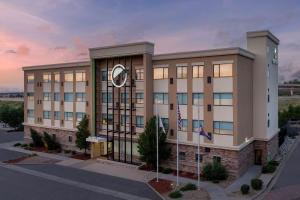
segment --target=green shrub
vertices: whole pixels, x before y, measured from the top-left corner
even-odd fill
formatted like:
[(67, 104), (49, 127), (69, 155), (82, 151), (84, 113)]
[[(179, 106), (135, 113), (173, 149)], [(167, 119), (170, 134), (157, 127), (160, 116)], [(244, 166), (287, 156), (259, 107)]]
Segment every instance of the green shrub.
[(178, 190), (171, 192), (169, 195), (170, 198), (179, 198), (183, 196), (181, 192)]
[(241, 194), (245, 194), (244, 195), (249, 193), (250, 187), (249, 185), (245, 184), (243, 184), (240, 189), (240, 191), (243, 193)]
[(14, 144), (14, 148), (15, 147), (21, 146), (21, 143), (18, 143)]
[(44, 145), (42, 138), (42, 136), (36, 131), (32, 129), (30, 129), (32, 141), (33, 141), (33, 145), (36, 147), (43, 147)]
[(44, 133), (44, 139), (43, 137), (45, 146), (48, 150), (60, 150), (61, 148), (60, 144), (58, 143), (54, 137), (45, 132)]
[(181, 187), (181, 189), (179, 190), (183, 191), (196, 190), (197, 188), (198, 187), (194, 184), (190, 183), (186, 184), (185, 186)]
[(272, 173), (276, 170), (276, 166), (269, 163), (267, 165), (263, 166), (262, 171), (262, 173), (266, 174), (267, 173)]
[(225, 167), (219, 162), (215, 161), (211, 164), (212, 163), (208, 163), (204, 166), (203, 170), (202, 174), (203, 173), (204, 178), (208, 179), (206, 180), (215, 181), (226, 180), (228, 177), (228, 173)]
[(210, 163), (208, 163), (204, 165), (202, 173), (205, 179), (206, 178), (208, 180), (212, 180), (212, 164)]
[(28, 147), (28, 144), (21, 144), (22, 149), (23, 148)]
[(261, 190), (263, 185), (263, 181), (259, 179), (252, 179), (251, 182), (251, 187), (255, 190)]
[(173, 173), (171, 172), (174, 171), (170, 168), (164, 168), (162, 172), (162, 173), (167, 174)]
[(278, 166), (279, 165), (279, 161), (273, 160), (268, 163), (269, 164), (274, 166)]

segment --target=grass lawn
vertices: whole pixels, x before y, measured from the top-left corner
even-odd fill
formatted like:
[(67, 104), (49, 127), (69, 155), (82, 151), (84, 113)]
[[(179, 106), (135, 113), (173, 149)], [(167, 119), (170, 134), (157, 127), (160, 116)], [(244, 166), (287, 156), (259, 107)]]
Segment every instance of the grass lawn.
[(279, 105), (279, 111), (281, 111), (288, 108), (289, 105), (300, 106), (300, 96), (280, 96), (279, 99), (278, 103)]
[(13, 101), (1, 101), (0, 99), (0, 108), (1, 106), (6, 104), (7, 105), (11, 105), (16, 107), (23, 106), (23, 102)]

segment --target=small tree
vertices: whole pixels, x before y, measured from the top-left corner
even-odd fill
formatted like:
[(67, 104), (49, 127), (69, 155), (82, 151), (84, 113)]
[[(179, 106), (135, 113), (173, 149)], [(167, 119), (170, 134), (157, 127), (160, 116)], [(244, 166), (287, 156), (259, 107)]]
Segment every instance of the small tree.
[(85, 149), (85, 155), (86, 153), (86, 149), (88, 148), (89, 144), (86, 140), (90, 135), (89, 126), (89, 121), (86, 115), (85, 115), (83, 119), (81, 121), (77, 127), (78, 130), (76, 134), (76, 145), (81, 151), (81, 149)]
[(44, 132), (44, 139), (43, 137), (45, 147), (49, 150), (59, 150), (61, 149), (61, 145), (56, 141), (55, 137), (50, 135), (46, 132)]
[[(157, 155), (156, 150), (157, 145), (156, 134), (156, 118), (154, 115), (147, 123), (144, 132), (139, 136), (138, 143), (138, 151), (140, 155), (140, 160), (144, 162), (151, 168), (156, 168)], [(167, 145), (166, 142), (167, 135), (163, 132), (162, 128), (159, 128), (159, 132), (158, 134), (159, 140), (158, 144), (159, 148), (159, 163), (163, 160), (165, 160), (169, 158), (171, 150)]]
[(43, 147), (44, 145), (42, 138), (41, 134), (40, 136), (38, 132), (33, 129), (30, 129), (32, 141), (33, 141), (33, 145), (36, 147)]

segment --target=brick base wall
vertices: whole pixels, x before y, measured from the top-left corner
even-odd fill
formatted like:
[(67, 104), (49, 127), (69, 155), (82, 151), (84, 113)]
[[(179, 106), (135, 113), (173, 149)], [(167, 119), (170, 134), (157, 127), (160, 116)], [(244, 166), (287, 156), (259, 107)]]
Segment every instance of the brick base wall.
[(278, 135), (276, 134), (271, 140), (267, 141), (256, 140), (254, 143), (254, 150), (262, 150), (262, 163), (263, 165), (267, 163), (269, 161), (267, 160), (272, 160), (278, 152), (279, 147), (278, 140)]
[[(221, 157), (221, 163), (225, 166), (228, 171), (230, 176), (234, 178), (241, 176), (248, 168), (254, 164), (254, 156), (253, 143), (249, 144), (240, 151), (238, 151), (216, 148), (209, 148), (210, 152), (205, 152), (205, 148), (203, 147), (200, 148), (200, 153), (203, 159), (200, 167), (202, 168), (206, 162), (207, 163), (212, 162), (215, 155)], [(190, 172), (197, 174), (197, 162), (195, 159), (195, 153), (197, 153), (197, 146), (185, 145), (180, 144), (179, 146), (180, 152), (185, 152), (185, 160), (179, 160), (179, 167), (180, 171)], [(171, 167), (172, 169), (176, 170), (176, 144), (170, 144), (171, 150), (171, 156), (169, 160), (163, 163), (163, 166), (167, 167)]]
[[(34, 129), (35, 130), (39, 133), (42, 134), (45, 132), (46, 132), (51, 135), (54, 134), (57, 140), (61, 145), (63, 149), (76, 150), (74, 149), (78, 150), (76, 147), (75, 143), (76, 137), (76, 132), (74, 131), (70, 131), (58, 129), (49, 128), (30, 126), (26, 125), (25, 127), (24, 125), (24, 134), (25, 140), (31, 140), (31, 136), (30, 129)], [(69, 135), (70, 136), (72, 137), (72, 141), (70, 143), (69, 139)]]

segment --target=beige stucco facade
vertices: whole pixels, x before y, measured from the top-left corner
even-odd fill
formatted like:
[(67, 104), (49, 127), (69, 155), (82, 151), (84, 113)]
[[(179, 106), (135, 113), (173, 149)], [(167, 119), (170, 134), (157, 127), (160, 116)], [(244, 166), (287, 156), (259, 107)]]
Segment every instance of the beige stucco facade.
[[(90, 61), (74, 63), (28, 67), (24, 68), (25, 83), (25, 126), (28, 133), (28, 127), (47, 128), (47, 131), (55, 130), (76, 132), (76, 119), (74, 115), (72, 126), (65, 127), (63, 114), (58, 125), (53, 113), (50, 120), (46, 126), (43, 117), (43, 112), (47, 106), (44, 101), (38, 101), (42, 98), (45, 88), (43, 83), (43, 74), (50, 73), (53, 81), (56, 73), (63, 74), (67, 71), (75, 72), (82, 70), (86, 73), (86, 104), (85, 113), (90, 117), (90, 127), (92, 136), (99, 136), (106, 143), (97, 144), (92, 147), (98, 151), (92, 152), (93, 158), (102, 152), (99, 156), (118, 161), (132, 163), (138, 163), (137, 139), (142, 132), (147, 121), (153, 116), (157, 114), (164, 119), (168, 136), (168, 142), (172, 150), (172, 157), (163, 164), (174, 168), (176, 153), (174, 147), (178, 138), (181, 157), (180, 170), (194, 172), (197, 164), (195, 158), (198, 141), (198, 122), (203, 123), (204, 130), (212, 136), (211, 140), (200, 137), (201, 154), (203, 158), (202, 163), (211, 161), (217, 158), (226, 165), (233, 176), (240, 176), (250, 165), (263, 163), (273, 157), (277, 150), (276, 141), (278, 128), (277, 99), (278, 52), (277, 47), (279, 40), (268, 31), (247, 32), (248, 49), (236, 48), (231, 48), (164, 54), (158, 55), (154, 54), (154, 43), (142, 42), (95, 48), (90, 49)], [(111, 71), (116, 64), (121, 64), (126, 67), (128, 78), (125, 86), (118, 88), (113, 86), (111, 82)], [(63, 101), (58, 105), (53, 100), (48, 105), (54, 113), (58, 107), (60, 112), (83, 110), (73, 101), (70, 106)], [(177, 108), (178, 98), (180, 98), (179, 108), (184, 126), (182, 130), (177, 130)], [(71, 89), (62, 83), (59, 91), (61, 96)], [(57, 88), (56, 83), (52, 81), (48, 89), (52, 95)], [(27, 76), (34, 73), (34, 86), (27, 82)], [(26, 95), (33, 92), (28, 90), (34, 90), (34, 103), (30, 102)], [(27, 116), (28, 110), (34, 110), (34, 118)], [(74, 77), (72, 92), (76, 94), (76, 81)], [(30, 136), (26, 132), (25, 137)]]

